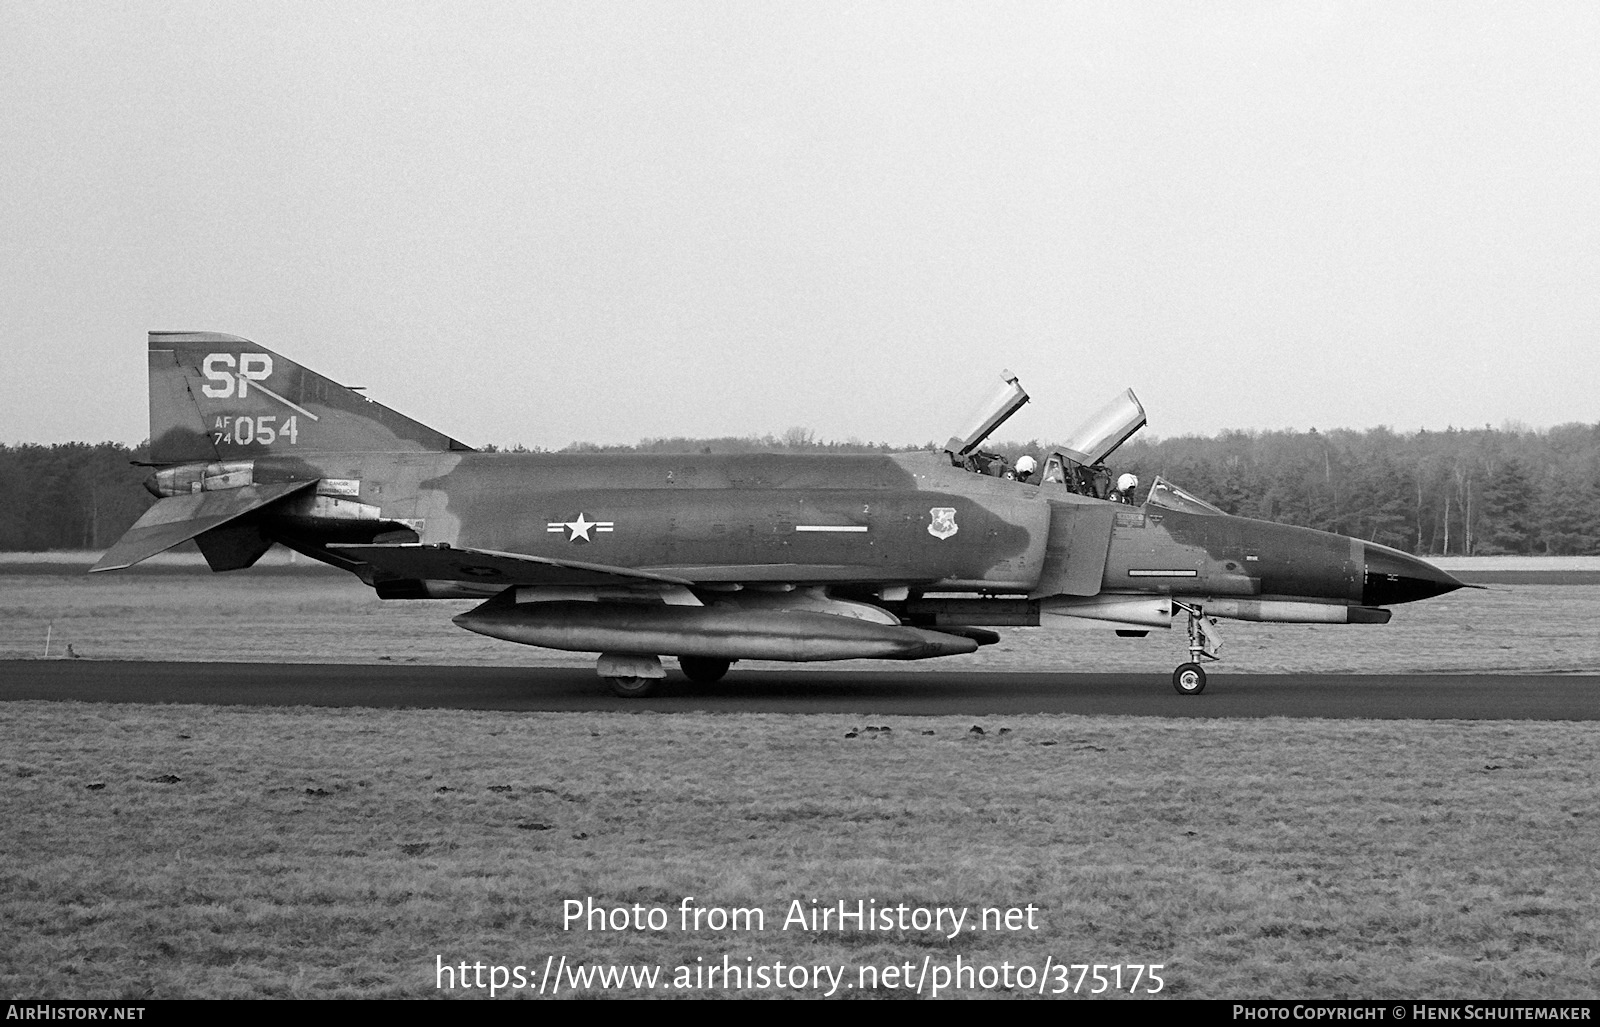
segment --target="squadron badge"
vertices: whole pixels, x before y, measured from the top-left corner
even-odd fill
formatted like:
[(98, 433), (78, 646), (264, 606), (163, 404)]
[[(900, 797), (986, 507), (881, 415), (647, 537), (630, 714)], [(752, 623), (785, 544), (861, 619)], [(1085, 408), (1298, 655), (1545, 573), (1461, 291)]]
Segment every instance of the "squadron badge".
[(955, 508), (930, 508), (930, 523), (927, 529), (929, 534), (941, 540), (945, 540), (957, 533), (959, 529), (955, 519), (957, 512)]

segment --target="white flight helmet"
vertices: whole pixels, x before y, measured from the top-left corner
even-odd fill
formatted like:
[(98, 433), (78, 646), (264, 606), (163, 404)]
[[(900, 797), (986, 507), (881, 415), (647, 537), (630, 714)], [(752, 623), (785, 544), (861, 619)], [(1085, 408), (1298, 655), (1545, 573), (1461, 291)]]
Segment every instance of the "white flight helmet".
[(1031, 474), (1037, 469), (1037, 464), (1034, 458), (1030, 455), (1023, 455), (1017, 461), (1015, 465), (1015, 472), (1020, 475)]
[(1125, 494), (1130, 493), (1139, 486), (1137, 476), (1131, 473), (1124, 473), (1117, 479), (1116, 486), (1117, 490)]

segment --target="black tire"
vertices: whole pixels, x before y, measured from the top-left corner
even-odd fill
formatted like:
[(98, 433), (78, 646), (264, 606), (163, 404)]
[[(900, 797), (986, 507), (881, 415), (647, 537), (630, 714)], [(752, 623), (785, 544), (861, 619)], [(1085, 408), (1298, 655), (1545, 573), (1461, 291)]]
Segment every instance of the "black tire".
[(1184, 695), (1199, 695), (1205, 690), (1207, 678), (1204, 669), (1195, 663), (1185, 663), (1176, 668), (1173, 675), (1173, 684), (1176, 691)]
[(659, 679), (642, 677), (608, 677), (604, 679), (615, 696), (626, 698), (643, 698), (653, 695), (657, 690), (659, 683)]
[(722, 679), (731, 667), (733, 661), (717, 658), (684, 656), (678, 658), (681, 670), (691, 682), (702, 684), (714, 683)]

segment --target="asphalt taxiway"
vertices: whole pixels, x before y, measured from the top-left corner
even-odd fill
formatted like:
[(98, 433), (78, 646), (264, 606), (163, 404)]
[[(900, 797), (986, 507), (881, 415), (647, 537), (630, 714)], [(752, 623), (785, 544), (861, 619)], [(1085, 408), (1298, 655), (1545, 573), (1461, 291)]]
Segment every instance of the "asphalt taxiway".
[(1079, 673), (935, 671), (739, 670), (715, 685), (696, 685), (670, 673), (662, 695), (640, 700), (613, 697), (590, 669), (409, 665), (282, 664), (37, 660), (0, 662), (0, 701), (43, 700), (107, 703), (398, 708), (535, 711), (838, 713), (916, 715), (1074, 714), (1212, 718), (1313, 717), (1343, 719), (1600, 720), (1600, 676), (1516, 674), (1213, 674), (1204, 695), (1179, 696), (1165, 675)]

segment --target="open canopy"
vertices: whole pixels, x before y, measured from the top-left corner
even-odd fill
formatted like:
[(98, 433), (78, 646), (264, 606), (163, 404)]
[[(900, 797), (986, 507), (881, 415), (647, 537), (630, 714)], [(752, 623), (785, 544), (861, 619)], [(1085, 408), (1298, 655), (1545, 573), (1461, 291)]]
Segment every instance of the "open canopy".
[(1084, 465), (1092, 465), (1102, 461), (1147, 423), (1144, 409), (1130, 388), (1116, 397), (1086, 420), (1068, 436), (1062, 448), (1063, 454)]
[(974, 414), (968, 430), (962, 435), (952, 437), (945, 448), (958, 465), (977, 450), (980, 445), (1013, 414), (1029, 401), (1029, 396), (1020, 385), (1016, 376), (1007, 371), (1002, 371), (1002, 381)]

